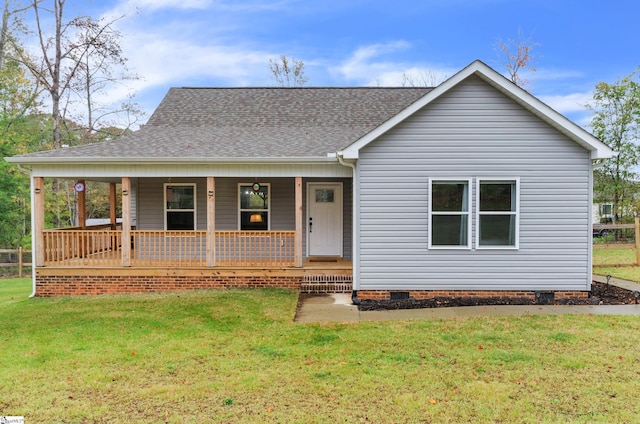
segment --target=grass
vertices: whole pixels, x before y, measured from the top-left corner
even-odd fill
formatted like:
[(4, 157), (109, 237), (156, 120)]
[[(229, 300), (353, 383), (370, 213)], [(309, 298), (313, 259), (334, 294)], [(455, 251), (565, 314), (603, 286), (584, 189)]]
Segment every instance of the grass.
[(593, 273), (600, 275), (611, 275), (614, 277), (632, 281), (640, 282), (640, 268), (636, 264), (636, 249), (627, 247), (599, 247), (593, 249)]
[(407, 422), (553, 422), (604, 423), (637, 421), (636, 404), (640, 381), (637, 352), (640, 341), (640, 318), (625, 316), (522, 316), (306, 325), (293, 323), (297, 293), (282, 290), (202, 291), (185, 293), (27, 299), (31, 286), (27, 279), (0, 280), (0, 383), (0, 414), (25, 416), (25, 422), (139, 422), (198, 423), (203, 422), (354, 423)]

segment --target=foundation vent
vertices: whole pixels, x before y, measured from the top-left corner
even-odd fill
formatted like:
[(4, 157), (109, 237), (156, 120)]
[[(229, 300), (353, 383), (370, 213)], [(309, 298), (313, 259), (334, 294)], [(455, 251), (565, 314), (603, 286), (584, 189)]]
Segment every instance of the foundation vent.
[(301, 292), (306, 293), (350, 293), (352, 290), (352, 276), (348, 275), (304, 275), (301, 287)]

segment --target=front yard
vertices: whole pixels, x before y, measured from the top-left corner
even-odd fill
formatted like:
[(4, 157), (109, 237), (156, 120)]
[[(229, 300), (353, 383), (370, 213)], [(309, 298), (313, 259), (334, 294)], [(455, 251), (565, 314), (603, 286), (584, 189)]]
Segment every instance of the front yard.
[(294, 324), (297, 293), (275, 290), (201, 291), (187, 293), (28, 299), (29, 280), (0, 280), (0, 383), (0, 415), (23, 415), (26, 422), (169, 422), (173, 423), (228, 422), (332, 423), (337, 422), (632, 422), (637, 420), (637, 394), (640, 389), (640, 371), (637, 347), (640, 343), (640, 318), (623, 316), (530, 316), (310, 325)]

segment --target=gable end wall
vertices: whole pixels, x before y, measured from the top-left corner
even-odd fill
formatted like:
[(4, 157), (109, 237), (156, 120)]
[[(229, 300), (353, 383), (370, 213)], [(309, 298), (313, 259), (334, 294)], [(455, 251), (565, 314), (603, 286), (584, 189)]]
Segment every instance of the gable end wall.
[[(566, 137), (477, 77), (471, 77), (384, 135), (361, 150), (358, 162), (359, 182), (360, 257), (358, 281), (360, 290), (590, 290), (589, 248), (591, 233), (589, 228), (591, 163), (589, 152)], [(475, 242), (475, 184), (478, 177), (512, 177), (520, 179), (520, 244), (518, 250), (444, 250), (428, 249), (428, 186), (431, 178), (472, 178), (472, 247)]]

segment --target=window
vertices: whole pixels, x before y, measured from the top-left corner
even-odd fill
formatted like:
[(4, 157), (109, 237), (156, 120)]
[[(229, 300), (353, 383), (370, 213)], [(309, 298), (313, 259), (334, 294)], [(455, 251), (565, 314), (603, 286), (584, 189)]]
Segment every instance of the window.
[(470, 180), (430, 180), (430, 191), (429, 211), (430, 215), (429, 236), (429, 247), (446, 248), (470, 248), (470, 197), (469, 192)]
[(196, 184), (182, 184), (164, 184), (165, 212), (165, 230), (195, 230), (196, 214)]
[(518, 198), (519, 194), (518, 187), (518, 179), (502, 180), (498, 179), (486, 180), (478, 179), (477, 197), (477, 221), (476, 248), (518, 248)]
[(269, 184), (261, 184), (256, 183), (252, 184), (239, 184), (239, 224), (240, 230), (263, 230), (265, 231), (269, 229), (270, 206), (269, 197)]
[(600, 215), (603, 217), (611, 217), (612, 213), (612, 204), (602, 204), (601, 207)]

